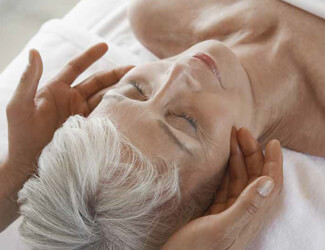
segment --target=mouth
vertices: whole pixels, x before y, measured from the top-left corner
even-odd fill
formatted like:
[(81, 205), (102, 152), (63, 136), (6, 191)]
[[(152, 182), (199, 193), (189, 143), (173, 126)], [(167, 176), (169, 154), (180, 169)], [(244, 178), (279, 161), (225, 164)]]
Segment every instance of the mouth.
[(212, 59), (212, 57), (205, 53), (199, 52), (192, 56), (200, 60), (209, 67), (213, 74), (216, 76), (220, 83), (221, 85), (221, 80), (220, 73), (217, 66), (216, 62)]

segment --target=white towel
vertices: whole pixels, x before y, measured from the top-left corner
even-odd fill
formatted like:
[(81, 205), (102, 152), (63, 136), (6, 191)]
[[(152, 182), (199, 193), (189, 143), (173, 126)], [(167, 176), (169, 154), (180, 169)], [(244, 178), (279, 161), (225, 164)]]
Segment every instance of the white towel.
[(284, 187), (280, 198), (270, 213), (266, 215), (265, 223), (261, 231), (248, 249), (253, 250), (321, 250), (325, 249), (325, 159), (295, 152), (283, 148), (284, 164)]
[(313, 14), (322, 18), (325, 18), (325, 1), (323, 0), (281, 0), (283, 1), (293, 5), (297, 7)]

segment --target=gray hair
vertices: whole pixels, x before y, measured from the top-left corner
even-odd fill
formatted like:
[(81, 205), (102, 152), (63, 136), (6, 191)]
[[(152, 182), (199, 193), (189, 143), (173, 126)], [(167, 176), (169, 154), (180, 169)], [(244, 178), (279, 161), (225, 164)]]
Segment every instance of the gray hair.
[(24, 240), (34, 249), (152, 249), (160, 248), (171, 234), (192, 217), (195, 209), (180, 209), (181, 197), (179, 172), (175, 164), (167, 164), (161, 159), (154, 162), (145, 156), (122, 135), (118, 131), (113, 123), (108, 118), (96, 118), (86, 119), (80, 116), (73, 116), (56, 132), (52, 141), (43, 151), (39, 159), (39, 164), (38, 174), (29, 180), (19, 194), (19, 200), (23, 221), (20, 227), (20, 232)]

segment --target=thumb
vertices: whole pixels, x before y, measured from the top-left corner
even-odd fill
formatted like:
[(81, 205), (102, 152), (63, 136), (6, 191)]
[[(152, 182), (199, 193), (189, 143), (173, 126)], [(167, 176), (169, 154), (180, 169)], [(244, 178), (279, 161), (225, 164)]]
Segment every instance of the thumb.
[(21, 100), (26, 100), (32, 101), (34, 98), (36, 94), (37, 89), (43, 70), (43, 66), (41, 57), (38, 51), (34, 49), (32, 49), (29, 53), (29, 63), (26, 68), (21, 78), (17, 88), (15, 92), (15, 97)]
[[(264, 176), (257, 179), (248, 186), (241, 194), (235, 203), (228, 209), (223, 213), (227, 213), (226, 218), (228, 218), (228, 223), (230, 231), (234, 234), (239, 234), (244, 227), (249, 223), (253, 223), (252, 221), (257, 213), (261, 211), (265, 211), (265, 206), (271, 204), (266, 202), (274, 187), (274, 182), (272, 178)], [(254, 222), (258, 224), (258, 221)]]

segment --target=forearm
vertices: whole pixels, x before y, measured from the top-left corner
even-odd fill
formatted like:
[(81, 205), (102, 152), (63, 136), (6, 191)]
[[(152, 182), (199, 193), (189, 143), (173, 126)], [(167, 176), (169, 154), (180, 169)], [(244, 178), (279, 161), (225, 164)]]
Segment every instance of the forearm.
[(21, 173), (15, 170), (14, 166), (10, 165), (9, 161), (6, 160), (0, 163), (0, 233), (4, 230), (15, 220), (19, 217), (19, 207), (17, 203), (18, 193), (20, 191), (24, 184), (28, 179), (28, 177)]

